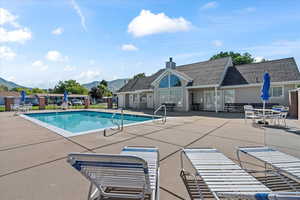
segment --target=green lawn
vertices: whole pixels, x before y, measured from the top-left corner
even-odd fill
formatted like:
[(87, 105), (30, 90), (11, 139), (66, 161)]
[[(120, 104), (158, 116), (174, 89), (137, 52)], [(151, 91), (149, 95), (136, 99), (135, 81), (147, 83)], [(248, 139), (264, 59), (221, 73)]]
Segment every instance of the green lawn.
[[(103, 103), (99, 104), (91, 105), (90, 104), (89, 109), (103, 109), (107, 108), (107, 104), (106, 103)], [(62, 108), (60, 106), (48, 105), (47, 105), (45, 109), (47, 110), (60, 109)], [(84, 105), (80, 105), (82, 106), (69, 106), (69, 109), (84, 109)], [(32, 106), (32, 110), (39, 110), (39, 106)], [(5, 107), (4, 106), (0, 106), (0, 112), (1, 112), (5, 111)]]

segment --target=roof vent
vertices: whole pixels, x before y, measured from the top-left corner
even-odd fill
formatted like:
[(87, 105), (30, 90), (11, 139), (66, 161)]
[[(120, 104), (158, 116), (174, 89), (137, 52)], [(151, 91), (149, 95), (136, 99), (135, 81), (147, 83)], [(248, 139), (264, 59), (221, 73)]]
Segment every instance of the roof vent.
[(175, 69), (176, 67), (176, 63), (174, 62), (173, 61), (172, 57), (170, 57), (168, 62), (166, 62), (166, 68), (168, 68)]

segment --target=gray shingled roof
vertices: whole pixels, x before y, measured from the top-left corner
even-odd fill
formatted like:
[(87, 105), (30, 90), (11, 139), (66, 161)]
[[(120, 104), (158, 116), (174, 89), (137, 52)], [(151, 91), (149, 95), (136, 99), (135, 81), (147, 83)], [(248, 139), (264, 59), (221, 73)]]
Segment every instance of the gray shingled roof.
[[(191, 85), (195, 86), (200, 85), (204, 85), (219, 84), (220, 82), (226, 66), (229, 61), (230, 57), (226, 57), (228, 58), (223, 58), (212, 60), (185, 65), (177, 66), (175, 70), (188, 76), (194, 80)], [(166, 69), (162, 69), (150, 76), (144, 77), (137, 79), (132, 79), (125, 85), (118, 92), (125, 92), (139, 90), (148, 89), (152, 88), (151, 83)]]
[(124, 92), (140, 90), (148, 89), (152, 88), (151, 83), (166, 69), (162, 69), (160, 70), (154, 74), (150, 76), (143, 77), (134, 79), (130, 79), (127, 84), (126, 84), (117, 92)]
[(258, 63), (247, 64), (241, 65), (237, 65), (233, 67), (229, 67), (223, 82), (222, 86), (234, 85), (249, 84), (258, 83), (262, 83), (263, 75), (266, 71), (270, 74), (271, 78), (271, 82), (297, 81), (300, 80), (300, 74), (296, 63), (294, 58), (287, 58), (283, 59), (275, 60)]
[(201, 62), (196, 63), (192, 64), (184, 65), (176, 67), (176, 70), (185, 74), (193, 79), (193, 81), (192, 86), (211, 85), (218, 85), (220, 82), (226, 66), (231, 58), (229, 57), (225, 57), (227, 58), (223, 58)]
[[(294, 58), (286, 58), (282, 59), (269, 61), (258, 63), (239, 65), (229, 67), (227, 71), (224, 79), (221, 86), (248, 84), (261, 83), (264, 72), (269, 72), (271, 78), (271, 82), (275, 82), (292, 81), (300, 80), (300, 74), (296, 63)], [(175, 68), (175, 70), (188, 76), (193, 79), (193, 82), (188, 85), (191, 86), (216, 85), (220, 83), (223, 74), (227, 65), (231, 58), (227, 57), (228, 58), (223, 58), (179, 66)], [(118, 91), (123, 92), (131, 91), (148, 89), (152, 88), (151, 83), (166, 69), (161, 69), (153, 75), (136, 79), (132, 79), (125, 85)]]

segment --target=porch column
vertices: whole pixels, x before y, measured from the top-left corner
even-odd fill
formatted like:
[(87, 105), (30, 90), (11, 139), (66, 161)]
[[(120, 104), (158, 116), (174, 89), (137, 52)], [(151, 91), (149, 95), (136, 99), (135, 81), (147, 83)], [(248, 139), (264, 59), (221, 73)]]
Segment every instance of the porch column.
[(186, 98), (185, 97), (186, 100), (185, 105), (186, 103), (185, 110), (185, 111), (189, 111), (190, 110), (189, 105), (190, 105), (189, 102), (189, 90), (186, 88), (184, 89)]
[(140, 107), (140, 93), (137, 93), (137, 109), (140, 109), (141, 105)]
[(218, 112), (218, 108), (217, 95), (217, 87), (215, 87), (215, 112), (217, 113)]

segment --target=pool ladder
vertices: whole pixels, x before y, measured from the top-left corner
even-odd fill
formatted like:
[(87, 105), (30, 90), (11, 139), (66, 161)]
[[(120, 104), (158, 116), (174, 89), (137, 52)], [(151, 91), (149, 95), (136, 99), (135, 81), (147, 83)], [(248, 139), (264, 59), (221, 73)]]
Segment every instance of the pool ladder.
[[(121, 119), (119, 124), (118, 122), (115, 117), (116, 117), (118, 113), (114, 113), (111, 118), (112, 125), (113, 124), (117, 126), (117, 129), (113, 128), (109, 128), (109, 129), (114, 130), (120, 132), (118, 131), (123, 131), (123, 127), (124, 123), (123, 124), (124, 118), (124, 113), (122, 107), (121, 110)], [(109, 136), (106, 133), (106, 132), (108, 128), (104, 129), (104, 133), (103, 131), (104, 136)]]
[[(161, 117), (163, 125), (165, 122), (166, 124), (167, 118), (167, 110), (166, 105), (163, 104), (161, 105), (155, 110), (152, 118), (154, 123), (155, 121), (155, 117)], [(163, 115), (157, 115), (157, 112), (161, 110), (163, 108), (164, 110)]]

